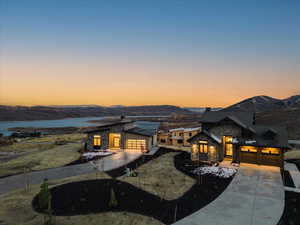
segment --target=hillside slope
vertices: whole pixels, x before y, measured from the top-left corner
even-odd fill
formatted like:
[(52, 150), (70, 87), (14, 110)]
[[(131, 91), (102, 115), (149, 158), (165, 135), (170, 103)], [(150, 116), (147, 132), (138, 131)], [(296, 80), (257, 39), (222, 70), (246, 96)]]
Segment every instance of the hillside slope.
[(300, 95), (296, 95), (285, 99), (278, 99), (267, 96), (257, 96), (250, 98), (246, 99), (242, 101), (232, 105), (222, 110), (227, 111), (243, 111), (258, 112), (262, 112), (278, 110), (300, 109)]
[(270, 111), (266, 112), (262, 112), (258, 113), (256, 117), (257, 119), (257, 124), (271, 125), (273, 124), (286, 126), (288, 131), (289, 139), (295, 139), (300, 140), (300, 109), (287, 109), (283, 110), (275, 110), (271, 112)]
[(129, 116), (140, 115), (169, 115), (173, 113), (184, 114), (191, 114), (191, 112), (185, 109), (175, 106), (168, 105), (146, 106), (115, 107), (103, 107), (99, 106), (83, 107), (54, 107), (36, 106), (32, 107), (18, 106), (5, 106), (1, 105), (0, 108), (0, 121), (10, 121), (33, 120), (41, 120), (58, 119), (80, 117), (113, 116), (125, 115)]

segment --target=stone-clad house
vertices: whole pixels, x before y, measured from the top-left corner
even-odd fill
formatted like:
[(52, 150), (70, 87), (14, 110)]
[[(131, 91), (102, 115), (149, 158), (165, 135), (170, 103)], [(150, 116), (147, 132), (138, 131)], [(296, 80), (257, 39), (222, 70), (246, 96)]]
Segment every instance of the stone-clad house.
[(282, 167), (283, 163), (283, 153), (288, 147), (287, 131), (284, 127), (266, 126), (257, 125), (255, 119), (255, 114), (246, 112), (236, 112), (210, 111), (203, 114), (200, 122), (202, 125), (202, 131), (188, 140), (192, 144), (191, 153), (192, 160), (213, 161), (217, 161), (230, 160), (234, 162), (251, 163), (262, 165), (269, 165)]
[(95, 129), (87, 131), (86, 150), (90, 151), (105, 150), (121, 151), (130, 150), (146, 152), (149, 151), (157, 145), (157, 132), (156, 128), (142, 128), (138, 126), (133, 122), (129, 120), (120, 120), (112, 123), (107, 124), (100, 126)]

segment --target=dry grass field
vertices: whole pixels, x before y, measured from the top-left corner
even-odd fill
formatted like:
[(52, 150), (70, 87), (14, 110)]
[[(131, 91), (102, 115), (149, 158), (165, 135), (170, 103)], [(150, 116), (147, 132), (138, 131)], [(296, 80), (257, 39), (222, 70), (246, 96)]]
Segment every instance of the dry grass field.
[(12, 159), (6, 162), (2, 162), (0, 165), (0, 177), (3, 176), (22, 173), (26, 170), (27, 171), (34, 171), (47, 169), (57, 167), (63, 166), (73, 161), (77, 160), (81, 156), (78, 152), (81, 146), (81, 143), (68, 143), (70, 144), (54, 146), (50, 149), (37, 151)]
[(284, 154), (284, 158), (285, 160), (294, 159), (300, 159), (300, 150), (291, 150), (293, 151), (289, 151)]
[(27, 151), (38, 150), (43, 150), (50, 149), (54, 147), (54, 143), (57, 141), (76, 142), (81, 140), (87, 135), (79, 133), (73, 133), (75, 134), (54, 135), (48, 135), (43, 137), (37, 138), (28, 138), (20, 139), (20, 142), (17, 142), (11, 145), (4, 146), (0, 146), (0, 152), (7, 152), (22, 153)]
[(181, 196), (195, 184), (195, 180), (185, 175), (176, 169), (174, 166), (173, 157), (179, 153), (172, 152), (161, 156), (157, 159), (155, 159), (143, 165), (136, 170), (138, 173), (138, 178), (132, 177), (127, 177), (125, 176), (119, 179), (125, 182), (127, 182), (144, 190), (153, 194), (157, 195), (166, 200), (171, 200), (176, 199)]
[[(177, 171), (173, 163), (173, 158), (176, 153), (172, 152), (161, 156), (143, 165), (136, 170), (138, 173), (138, 177), (119, 177), (121, 181), (130, 183), (145, 190), (160, 196), (161, 198), (168, 199), (174, 199), (179, 197), (185, 193), (194, 183), (194, 180)], [(14, 191), (0, 196), (0, 203), (1, 207), (0, 214), (0, 224), (11, 225), (43, 225), (43, 215), (36, 212), (32, 209), (31, 202), (33, 198), (39, 191), (39, 185), (32, 185), (27, 191), (23, 190)], [(137, 214), (125, 212), (107, 212), (93, 214), (70, 216), (58, 216), (54, 217), (55, 225), (141, 225), (158, 225), (162, 224), (161, 222), (149, 217)], [(110, 177), (104, 173), (99, 172), (90, 174), (49, 181), (50, 188), (59, 185), (71, 182), (95, 179), (106, 179)]]
[[(69, 163), (78, 159), (80, 155), (78, 151), (81, 147), (81, 140), (86, 135), (77, 133), (76, 134), (56, 135), (51, 135), (39, 138), (28, 138), (20, 141), (11, 145), (1, 147), (0, 152), (13, 154), (11, 159), (1, 162), (0, 167), (0, 177), (9, 175), (23, 173), (26, 169), (27, 173), (29, 171), (43, 170), (45, 169), (63, 166)], [(54, 143), (58, 141), (64, 141), (67, 143), (63, 145), (57, 145)]]

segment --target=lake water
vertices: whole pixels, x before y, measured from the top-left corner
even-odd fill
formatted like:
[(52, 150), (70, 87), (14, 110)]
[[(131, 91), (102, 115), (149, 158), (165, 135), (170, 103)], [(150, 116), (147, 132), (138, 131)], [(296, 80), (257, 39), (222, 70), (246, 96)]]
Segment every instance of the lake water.
[[(90, 123), (86, 121), (93, 120), (100, 120), (106, 118), (104, 117), (82, 117), (80, 118), (71, 118), (55, 120), (49, 120), (27, 121), (6, 121), (0, 122), (0, 133), (1, 133), (6, 136), (11, 134), (13, 132), (7, 130), (8, 128), (19, 127), (41, 127), (45, 128), (56, 127), (83, 127), (94, 126), (97, 124), (95, 123)], [(153, 128), (158, 127), (159, 123), (157, 122), (137, 121), (137, 126), (142, 127), (149, 128)], [(128, 116), (128, 118), (133, 118), (138, 117), (140, 116), (131, 116), (133, 117)]]

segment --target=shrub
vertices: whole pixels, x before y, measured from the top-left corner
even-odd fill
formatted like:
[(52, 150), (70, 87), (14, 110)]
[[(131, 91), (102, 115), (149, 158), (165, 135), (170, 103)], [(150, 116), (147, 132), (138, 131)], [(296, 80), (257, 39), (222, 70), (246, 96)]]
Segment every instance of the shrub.
[(118, 203), (115, 193), (113, 188), (111, 188), (111, 194), (110, 198), (109, 205), (110, 208), (114, 208), (117, 207)]

